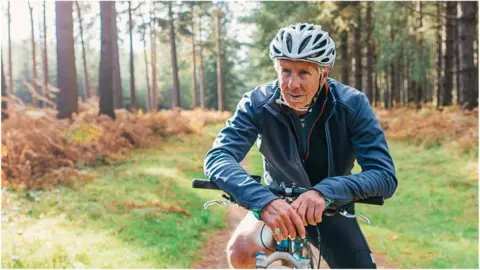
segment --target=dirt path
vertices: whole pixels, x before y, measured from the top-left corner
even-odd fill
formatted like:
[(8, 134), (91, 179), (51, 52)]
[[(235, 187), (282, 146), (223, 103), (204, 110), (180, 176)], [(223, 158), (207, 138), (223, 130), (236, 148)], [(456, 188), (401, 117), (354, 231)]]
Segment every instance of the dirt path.
[[(235, 229), (242, 219), (246, 215), (247, 211), (237, 205), (228, 205), (228, 214), (227, 219), (228, 223), (227, 228), (221, 230), (205, 242), (203, 252), (204, 252), (203, 261), (193, 264), (191, 268), (216, 269), (228, 269), (229, 267), (225, 249), (229, 240)], [(374, 252), (374, 256), (378, 269), (389, 269), (396, 268), (392, 265), (386, 263), (386, 259), (384, 254)], [(322, 258), (320, 269), (329, 269), (327, 264)], [(318, 250), (314, 249), (314, 257), (318, 259)], [(242, 165), (246, 170), (247, 166), (246, 159), (242, 163)]]

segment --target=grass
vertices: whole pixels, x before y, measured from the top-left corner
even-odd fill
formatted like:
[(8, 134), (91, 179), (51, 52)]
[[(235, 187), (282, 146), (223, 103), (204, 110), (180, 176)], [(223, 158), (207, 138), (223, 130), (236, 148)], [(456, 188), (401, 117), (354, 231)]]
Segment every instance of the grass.
[[(204, 240), (226, 225), (225, 207), (214, 207), (204, 212), (201, 207), (205, 200), (219, 198), (219, 192), (190, 189), (190, 180), (195, 177), (203, 177), (202, 167), (203, 159), (221, 125), (208, 126), (202, 134), (183, 136), (167, 139), (168, 143), (164, 149), (139, 150), (131, 153), (127, 162), (121, 165), (86, 169), (98, 176), (95, 180), (74, 190), (59, 185), (51, 191), (19, 193), (4, 190), (2, 201), (2, 268), (72, 268), (76, 267), (93, 268), (185, 268), (194, 267), (192, 263), (201, 259), (202, 254), (199, 250)], [(436, 147), (425, 149), (402, 142), (388, 142), (397, 168), (399, 186), (393, 198), (389, 199), (383, 207), (358, 205), (357, 210), (371, 219), (372, 225), (360, 224), (374, 252), (385, 254), (387, 261), (399, 268), (478, 268), (478, 203), (477, 158), (470, 156), (460, 156), (448, 151), (446, 147)], [(253, 174), (263, 174), (261, 156), (254, 146), (247, 157), (248, 170)]]
[[(376, 252), (385, 254), (388, 263), (399, 268), (478, 268), (478, 187), (477, 158), (472, 154), (459, 155), (454, 152), (450, 152), (448, 147), (431, 147), (427, 149), (422, 147), (409, 145), (404, 142), (390, 141), (389, 147), (396, 166), (399, 185), (395, 194), (392, 198), (388, 199), (383, 207), (358, 205), (357, 212), (364, 214), (372, 221), (371, 225), (360, 223), (372, 249)], [(249, 154), (249, 170), (253, 173), (261, 175), (263, 170), (260, 153), (253, 147)], [(357, 164), (353, 171), (359, 173), (360, 169)]]
[(140, 150), (132, 152), (127, 162), (121, 165), (88, 170), (98, 176), (94, 181), (74, 190), (61, 186), (49, 191), (18, 193), (4, 190), (2, 204), (2, 268), (182, 268), (189, 268), (193, 261), (199, 260), (202, 254), (199, 250), (207, 236), (226, 226), (225, 220), (226, 208), (216, 207), (205, 212), (202, 207), (205, 200), (219, 197), (219, 192), (195, 190), (191, 189), (191, 179), (195, 177), (203, 177), (202, 165), (204, 155), (210, 146), (217, 127), (207, 127), (202, 135), (184, 136), (169, 139), (169, 145), (163, 149)]

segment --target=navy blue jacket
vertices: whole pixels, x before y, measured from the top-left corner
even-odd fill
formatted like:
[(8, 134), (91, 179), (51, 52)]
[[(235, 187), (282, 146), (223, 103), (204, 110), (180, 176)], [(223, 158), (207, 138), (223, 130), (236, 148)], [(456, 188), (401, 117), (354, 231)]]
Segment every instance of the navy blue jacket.
[[(341, 204), (360, 199), (376, 196), (391, 197), (396, 190), (397, 184), (394, 165), (390, 155), (384, 133), (366, 97), (362, 92), (340, 83), (333, 79), (327, 78), (328, 87), (327, 104), (324, 112), (327, 117), (325, 129), (328, 153), (328, 177), (313, 187), (302, 165), (295, 138), (287, 116), (282, 111), (280, 105), (275, 102), (281, 94), (277, 81), (262, 85), (245, 94), (240, 101), (234, 114), (226, 123), (226, 127), (221, 130), (216, 139), (211, 150), (206, 154), (204, 165), (205, 175), (221, 189), (233, 197), (238, 204), (248, 209), (261, 209), (277, 197), (265, 186), (253, 180), (240, 164), (255, 142), (263, 156), (264, 178), (267, 185), (272, 181), (288, 184), (295, 183), (299, 186), (318, 190), (327, 197)], [(363, 172), (356, 174), (351, 174), (355, 157)]]

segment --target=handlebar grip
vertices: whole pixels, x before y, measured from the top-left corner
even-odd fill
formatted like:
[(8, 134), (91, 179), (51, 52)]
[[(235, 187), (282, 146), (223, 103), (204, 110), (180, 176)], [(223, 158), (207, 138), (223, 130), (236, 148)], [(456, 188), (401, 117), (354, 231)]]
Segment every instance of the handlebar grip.
[(218, 186), (215, 183), (208, 180), (202, 179), (193, 179), (192, 182), (192, 187), (195, 188), (202, 189), (206, 189), (219, 190)]
[(371, 197), (354, 202), (357, 203), (366, 204), (377, 205), (384, 205), (384, 197), (380, 196), (376, 197)]

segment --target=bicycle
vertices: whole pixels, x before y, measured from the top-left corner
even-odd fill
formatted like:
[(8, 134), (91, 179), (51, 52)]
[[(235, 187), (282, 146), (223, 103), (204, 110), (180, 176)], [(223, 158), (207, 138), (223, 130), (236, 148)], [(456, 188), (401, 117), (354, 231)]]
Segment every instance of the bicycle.
[[(277, 244), (274, 251), (269, 249), (263, 242), (262, 234), (265, 224), (264, 224), (261, 231), (260, 236), (261, 241), (265, 248), (271, 252), (268, 256), (263, 252), (258, 252), (255, 254), (256, 266), (257, 269), (273, 268), (274, 264), (279, 262), (283, 265), (274, 268), (297, 269), (314, 269), (314, 262), (313, 253), (306, 239), (302, 239), (298, 236), (292, 240), (288, 238)], [(351, 214), (346, 211), (355, 203), (378, 205), (384, 205), (384, 197), (372, 197), (365, 199), (351, 202), (338, 207), (331, 205), (327, 205), (323, 214), (327, 216), (333, 216), (339, 214), (348, 218), (356, 218), (357, 214)], [(287, 186), (282, 183), (280, 185), (274, 182), (269, 185), (269, 190), (276, 195), (284, 199), (290, 204), (299, 196), (309, 190), (295, 185)], [(192, 188), (205, 189), (220, 190), (216, 184), (208, 180), (202, 179), (192, 179)], [(214, 204), (227, 205), (237, 203), (230, 195), (222, 194), (225, 201), (215, 200), (208, 201), (204, 205), (204, 210)], [(369, 225), (371, 221), (363, 215), (357, 215), (362, 219)], [(251, 177), (258, 182), (261, 183), (261, 177), (253, 174)], [(319, 255), (317, 268), (320, 268), (321, 252)], [(320, 233), (317, 226), (318, 243), (320, 243)], [(318, 249), (320, 252), (320, 245)]]

